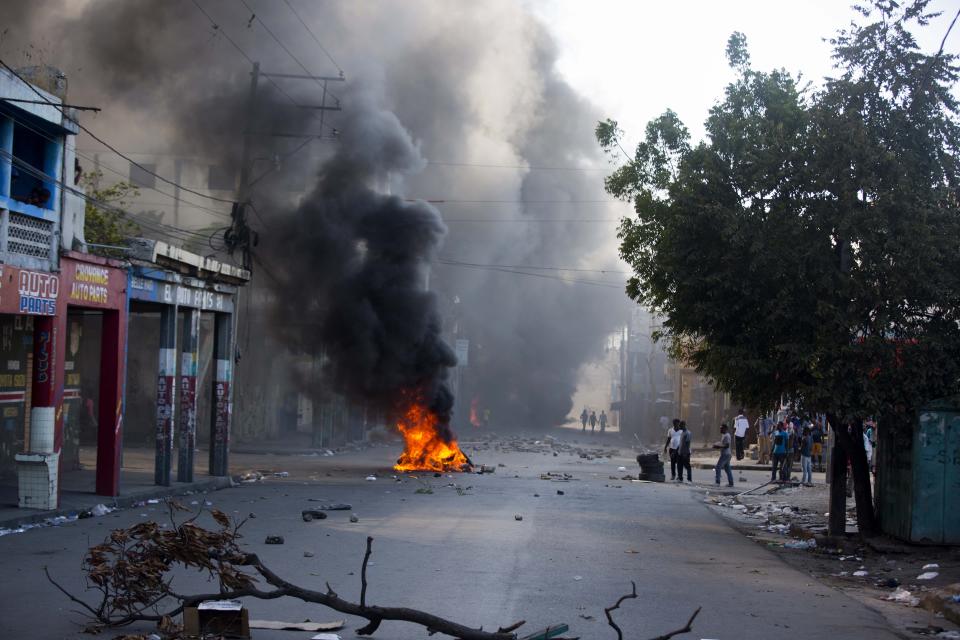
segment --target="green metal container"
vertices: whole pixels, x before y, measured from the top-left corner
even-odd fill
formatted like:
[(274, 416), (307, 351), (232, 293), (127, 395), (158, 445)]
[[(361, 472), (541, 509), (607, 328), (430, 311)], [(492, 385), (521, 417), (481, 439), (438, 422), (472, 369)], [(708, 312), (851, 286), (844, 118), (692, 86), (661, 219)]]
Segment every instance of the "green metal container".
[(931, 544), (960, 544), (960, 397), (931, 402), (919, 412), (917, 423), (911, 433), (901, 429), (888, 434), (880, 425), (881, 440), (878, 462), (879, 468), (878, 491), (881, 526), (886, 533), (911, 542)]

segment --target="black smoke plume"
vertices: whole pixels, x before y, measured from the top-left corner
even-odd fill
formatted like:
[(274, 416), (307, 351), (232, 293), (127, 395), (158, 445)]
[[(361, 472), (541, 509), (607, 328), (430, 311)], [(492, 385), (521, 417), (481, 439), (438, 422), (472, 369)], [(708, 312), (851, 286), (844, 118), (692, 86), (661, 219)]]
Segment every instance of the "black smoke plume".
[(427, 289), (429, 263), (447, 232), (438, 212), (425, 202), (410, 202), (383, 192), (398, 175), (423, 168), (423, 160), (406, 130), (392, 113), (377, 108), (364, 98), (353, 99), (337, 152), (322, 164), (316, 186), (303, 198), (302, 204), (275, 227), (267, 246), (270, 263), (278, 265), (275, 316), (280, 327), (297, 317), (298, 323), (284, 333), (287, 348), (325, 354), (325, 379), (333, 390), (378, 409), (394, 411), (415, 397), (429, 406), (447, 427), (454, 398), (447, 383), (449, 368), (456, 365), (455, 355), (442, 338), (436, 295)]

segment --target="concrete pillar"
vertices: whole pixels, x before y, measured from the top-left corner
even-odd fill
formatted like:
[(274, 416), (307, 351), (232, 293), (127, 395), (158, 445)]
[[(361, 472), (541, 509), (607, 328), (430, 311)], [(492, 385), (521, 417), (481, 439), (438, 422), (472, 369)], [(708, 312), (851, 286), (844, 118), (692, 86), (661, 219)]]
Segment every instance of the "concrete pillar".
[(121, 464), (124, 367), (125, 362), (126, 328), (125, 315), (123, 311), (110, 310), (104, 311), (102, 326), (100, 380), (97, 447), (96, 490), (97, 495), (114, 496), (119, 495), (119, 485)]
[(62, 406), (64, 343), (63, 337), (65, 329), (66, 314), (62, 312), (61, 316), (34, 316), (33, 359), (29, 432), (26, 439), (24, 452), (16, 455), (18, 478), (20, 507), (46, 510), (58, 508), (59, 504), (59, 462), (63, 436), (62, 431), (62, 414), (57, 410)]
[(214, 357), (216, 368), (213, 385), (210, 447), (209, 462), (209, 474), (213, 476), (225, 476), (229, 474), (228, 454), (229, 450), (229, 438), (232, 410), (232, 356), (233, 352), (232, 319), (231, 314), (216, 313), (214, 325)]
[(187, 308), (184, 312), (183, 331), (183, 342), (181, 348), (181, 361), (179, 383), (180, 396), (178, 428), (179, 428), (177, 482), (192, 482), (194, 473), (194, 454), (196, 438), (197, 388), (197, 378), (199, 351), (200, 310)]
[(160, 319), (160, 342), (157, 390), (156, 429), (155, 484), (169, 487), (171, 481), (171, 470), (173, 450), (173, 440), (176, 391), (176, 372), (177, 306), (165, 305), (161, 308)]
[[(0, 149), (7, 154), (12, 154), (13, 148), (13, 134), (14, 124), (13, 119), (0, 115)], [(6, 155), (0, 154), (0, 196), (8, 197), (10, 195), (12, 166), (12, 162)]]

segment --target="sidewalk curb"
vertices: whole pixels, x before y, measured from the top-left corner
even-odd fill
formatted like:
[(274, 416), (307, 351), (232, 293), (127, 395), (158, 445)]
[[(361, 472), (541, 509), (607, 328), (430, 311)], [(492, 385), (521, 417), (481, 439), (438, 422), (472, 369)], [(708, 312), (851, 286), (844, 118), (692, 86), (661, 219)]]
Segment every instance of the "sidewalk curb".
[[(118, 509), (126, 509), (142, 501), (196, 493), (216, 491), (234, 486), (233, 476), (213, 477), (208, 480), (190, 483), (177, 483), (171, 486), (158, 486), (151, 490), (131, 495), (113, 496), (91, 496), (95, 504), (99, 502)], [(40, 523), (50, 518), (75, 514), (84, 508), (64, 508), (47, 511), (38, 511), (24, 510), (23, 514), (8, 518), (0, 519), (0, 528), (16, 528), (22, 525)]]

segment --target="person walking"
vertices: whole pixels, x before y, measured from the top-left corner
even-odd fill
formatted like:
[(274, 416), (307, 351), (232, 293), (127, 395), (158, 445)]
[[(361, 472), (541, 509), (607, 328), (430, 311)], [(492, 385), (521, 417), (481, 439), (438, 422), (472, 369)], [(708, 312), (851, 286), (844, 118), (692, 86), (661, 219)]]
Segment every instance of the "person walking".
[(603, 409), (599, 417), (599, 422), (601, 435), (603, 435), (607, 426), (608, 418)]
[(743, 460), (744, 456), (744, 448), (746, 435), (749, 429), (749, 420), (744, 414), (743, 408), (741, 407), (734, 421), (734, 426), (736, 450), (736, 457), (738, 461)]
[(680, 428), (681, 421), (674, 418), (672, 427), (667, 432), (664, 449), (664, 453), (668, 453), (670, 461), (671, 473), (671, 480), (675, 480), (677, 475), (677, 457), (681, 439)]
[(805, 486), (813, 486), (812, 477), (812, 458), (813, 440), (810, 427), (805, 425), (802, 435), (800, 448), (802, 476), (801, 483)]
[(786, 445), (786, 454), (781, 469), (781, 480), (788, 483), (791, 479), (792, 468), (797, 448), (797, 435), (796, 428), (792, 421), (788, 421), (785, 428), (787, 436)]
[(680, 421), (680, 445), (678, 449), (677, 456), (678, 461), (677, 466), (677, 482), (683, 483), (683, 472), (686, 468), (688, 482), (692, 482), (691, 452), (692, 442), (692, 434), (687, 427), (685, 421)]
[(589, 416), (588, 412), (586, 408), (584, 408), (580, 416), (582, 424), (582, 431), (585, 432), (585, 431)]
[(812, 462), (818, 471), (823, 472), (823, 449), (824, 433), (820, 418), (817, 418), (811, 431), (812, 446), (811, 449)]
[(590, 424), (591, 428), (591, 433), (594, 433), (597, 423), (597, 417), (595, 411), (591, 411), (591, 413), (589, 419)]
[(714, 448), (720, 450), (719, 458), (715, 467), (715, 483), (718, 487), (721, 482), (721, 472), (725, 470), (727, 477), (729, 487), (734, 487), (734, 482), (731, 465), (731, 460), (732, 456), (731, 449), (731, 437), (728, 431), (728, 427), (725, 423), (720, 426), (721, 439), (719, 443), (714, 444)]
[(773, 434), (772, 447), (772, 457), (771, 482), (776, 482), (778, 479), (778, 473), (782, 467), (786, 458), (787, 446), (787, 435), (783, 422), (778, 422), (775, 430)]
[(765, 465), (770, 463), (771, 449), (771, 436), (773, 429), (773, 420), (768, 416), (764, 416), (758, 419), (758, 464)]

